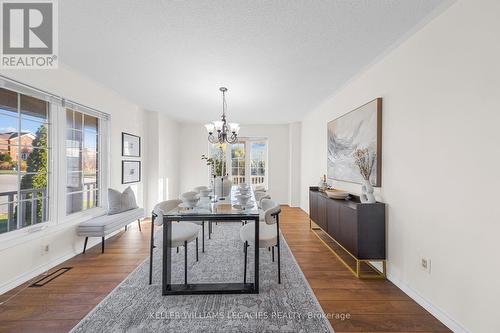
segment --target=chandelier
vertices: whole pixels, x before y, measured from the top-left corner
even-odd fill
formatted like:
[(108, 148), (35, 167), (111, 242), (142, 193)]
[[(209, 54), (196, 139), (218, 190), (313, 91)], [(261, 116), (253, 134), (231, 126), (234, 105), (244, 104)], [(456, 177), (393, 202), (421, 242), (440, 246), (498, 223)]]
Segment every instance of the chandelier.
[(237, 142), (237, 135), (239, 131), (239, 124), (235, 123), (231, 123), (227, 124), (226, 119), (226, 112), (227, 106), (226, 102), (225, 95), (228, 89), (224, 87), (220, 87), (219, 89), (222, 93), (223, 100), (222, 109), (222, 115), (220, 121), (214, 121), (205, 125), (208, 132), (208, 141), (214, 144), (218, 143), (220, 144), (227, 143), (231, 144)]

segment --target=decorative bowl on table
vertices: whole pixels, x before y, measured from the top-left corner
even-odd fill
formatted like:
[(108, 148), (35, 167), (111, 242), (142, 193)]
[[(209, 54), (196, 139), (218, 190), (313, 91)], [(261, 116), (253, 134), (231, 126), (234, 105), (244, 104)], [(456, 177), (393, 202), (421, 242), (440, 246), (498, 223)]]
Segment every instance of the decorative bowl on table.
[(250, 188), (248, 187), (244, 188), (239, 188), (239, 193), (243, 195), (247, 195), (250, 191)]
[(182, 207), (187, 208), (191, 208), (196, 206), (199, 200), (198, 196), (193, 198), (182, 198)]
[(233, 207), (234, 208), (238, 210), (243, 210), (250, 209), (254, 207), (253, 204), (249, 203), (245, 204), (247, 205), (242, 205), (238, 203), (232, 205)]
[(240, 195), (236, 195), (235, 197), (240, 205), (243, 206), (247, 206), (249, 199), (250, 201), (251, 196), (250, 195), (242, 194), (238, 194)]
[(211, 190), (207, 189), (203, 189), (205, 190), (200, 190), (199, 196), (202, 197), (209, 197)]
[(345, 191), (339, 190), (325, 190), (326, 195), (330, 198), (340, 200), (345, 200), (349, 195), (349, 193)]
[(189, 192), (182, 193), (180, 196), (181, 199), (188, 198), (193, 198), (198, 197), (198, 192), (193, 191), (189, 191)]
[(181, 194), (180, 198), (182, 201), (184, 207), (195, 207), (199, 200), (199, 196), (198, 193), (194, 192), (186, 192), (182, 194)]

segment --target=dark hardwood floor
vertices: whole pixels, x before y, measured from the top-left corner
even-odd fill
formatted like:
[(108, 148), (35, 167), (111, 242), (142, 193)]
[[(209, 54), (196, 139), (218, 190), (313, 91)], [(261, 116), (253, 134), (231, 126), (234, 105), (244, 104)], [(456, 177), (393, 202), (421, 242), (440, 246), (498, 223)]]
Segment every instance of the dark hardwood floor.
[[(358, 280), (344, 266), (309, 229), (309, 218), (301, 209), (284, 206), (280, 224), (285, 238), (325, 312), (335, 317), (330, 321), (336, 332), (438, 332), (449, 331), (446, 327), (391, 283), (384, 280)], [(5, 303), (0, 305), (0, 332), (29, 332), (44, 333), (67, 332), (76, 324), (148, 256), (150, 222), (144, 221), (141, 233), (134, 222), (127, 230), (106, 241), (106, 254), (100, 254), (100, 246), (96, 246), (83, 255), (79, 255), (65, 262), (51, 271), (61, 267), (73, 267), (71, 270), (41, 288), (27, 288), (23, 285), (0, 296), (0, 301)]]
[(334, 318), (330, 321), (336, 332), (450, 332), (450, 330), (388, 280), (356, 279), (348, 269), (326, 247), (309, 228), (309, 216), (300, 209), (284, 206), (280, 225), (285, 238), (321, 305), (325, 313), (333, 314)]

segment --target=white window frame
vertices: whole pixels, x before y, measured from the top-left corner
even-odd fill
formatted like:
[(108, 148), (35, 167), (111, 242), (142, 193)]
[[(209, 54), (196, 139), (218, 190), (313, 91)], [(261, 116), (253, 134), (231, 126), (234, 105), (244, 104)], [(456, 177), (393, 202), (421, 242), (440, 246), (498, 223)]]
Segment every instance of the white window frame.
[[(63, 100), (59, 115), (62, 119), (64, 126), (60, 126), (60, 134), (63, 139), (58, 141), (62, 145), (61, 150), (59, 165), (62, 166), (61, 171), (63, 179), (58, 189), (59, 195), (59, 202), (64, 203), (60, 205), (58, 212), (61, 221), (72, 223), (81, 221), (104, 214), (107, 201), (107, 189), (109, 186), (109, 152), (110, 142), (109, 127), (110, 117), (106, 114), (96, 112), (96, 110), (83, 106), (75, 102)], [(89, 209), (67, 214), (66, 209), (67, 201), (66, 184), (67, 171), (66, 148), (66, 135), (68, 128), (66, 118), (66, 109), (69, 109), (99, 118), (98, 149), (99, 153), (98, 164), (98, 179), (99, 205)]]
[[(268, 169), (269, 171), (268, 162), (268, 157), (269, 143), (267, 138), (261, 139), (263, 138), (256, 138), (254, 139), (248, 139), (246, 142), (246, 149), (249, 153), (245, 155), (246, 157), (246, 165), (247, 169), (246, 174), (248, 174), (248, 177), (252, 178), (251, 169), (251, 145), (255, 143), (264, 143), (266, 146), (265, 159), (265, 171), (264, 182), (263, 184), (266, 190), (268, 189), (269, 174)], [(249, 185), (252, 185), (250, 179)]]
[[(9, 242), (23, 237), (37, 231), (56, 225), (57, 218), (55, 215), (56, 210), (54, 208), (55, 202), (53, 194), (55, 187), (55, 179), (54, 175), (56, 174), (55, 165), (55, 157), (57, 153), (54, 148), (55, 138), (53, 131), (54, 127), (54, 118), (57, 110), (54, 110), (54, 106), (57, 102), (57, 98), (55, 98), (51, 95), (45, 94), (33, 88), (2, 77), (0, 75), (0, 87), (24, 95), (43, 100), (49, 103), (48, 128), (48, 145), (47, 149), (48, 155), (48, 164), (47, 175), (48, 173), (47, 195), (48, 199), (47, 212), (48, 219), (44, 222), (0, 234), (0, 243), (2, 243), (0, 250), (8, 246)], [(18, 179), (18, 187), (20, 181)]]
[[(110, 115), (72, 101), (66, 101), (58, 96), (0, 75), (0, 87), (9, 90), (49, 102), (49, 116), (48, 121), (49, 125), (48, 138), (48, 168), (47, 172), (49, 176), (47, 188), (48, 196), (48, 221), (0, 234), (0, 250), (13, 246), (31, 239), (43, 237), (44, 234), (36, 232), (47, 229), (56, 230), (62, 227), (80, 222), (104, 214), (107, 201), (107, 189), (109, 185), (110, 174), (109, 167), (110, 137)], [(98, 147), (100, 152), (99, 165), (100, 172), (98, 174), (100, 185), (99, 189), (100, 193), (99, 198), (100, 206), (69, 215), (66, 214), (66, 155), (65, 151), (66, 145), (66, 114), (64, 105), (70, 105), (75, 108), (74, 110), (98, 117), (100, 128)]]

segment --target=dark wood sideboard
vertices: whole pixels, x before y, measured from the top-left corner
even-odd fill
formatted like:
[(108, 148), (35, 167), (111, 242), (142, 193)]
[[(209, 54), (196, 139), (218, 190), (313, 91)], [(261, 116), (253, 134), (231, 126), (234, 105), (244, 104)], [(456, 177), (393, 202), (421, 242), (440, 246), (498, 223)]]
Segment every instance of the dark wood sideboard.
[(385, 204), (379, 202), (371, 204), (361, 204), (358, 196), (352, 195), (350, 200), (340, 200), (330, 199), (325, 193), (318, 191), (318, 187), (310, 187), (309, 192), (309, 211), (310, 218), (317, 226), (354, 259), (354, 265), (349, 265), (341, 256), (334, 252), (357, 277), (366, 277), (361, 274), (362, 269), (360, 265), (365, 264), (375, 269), (370, 262), (380, 261), (382, 265), (382, 271), (379, 275), (385, 278), (386, 242)]

